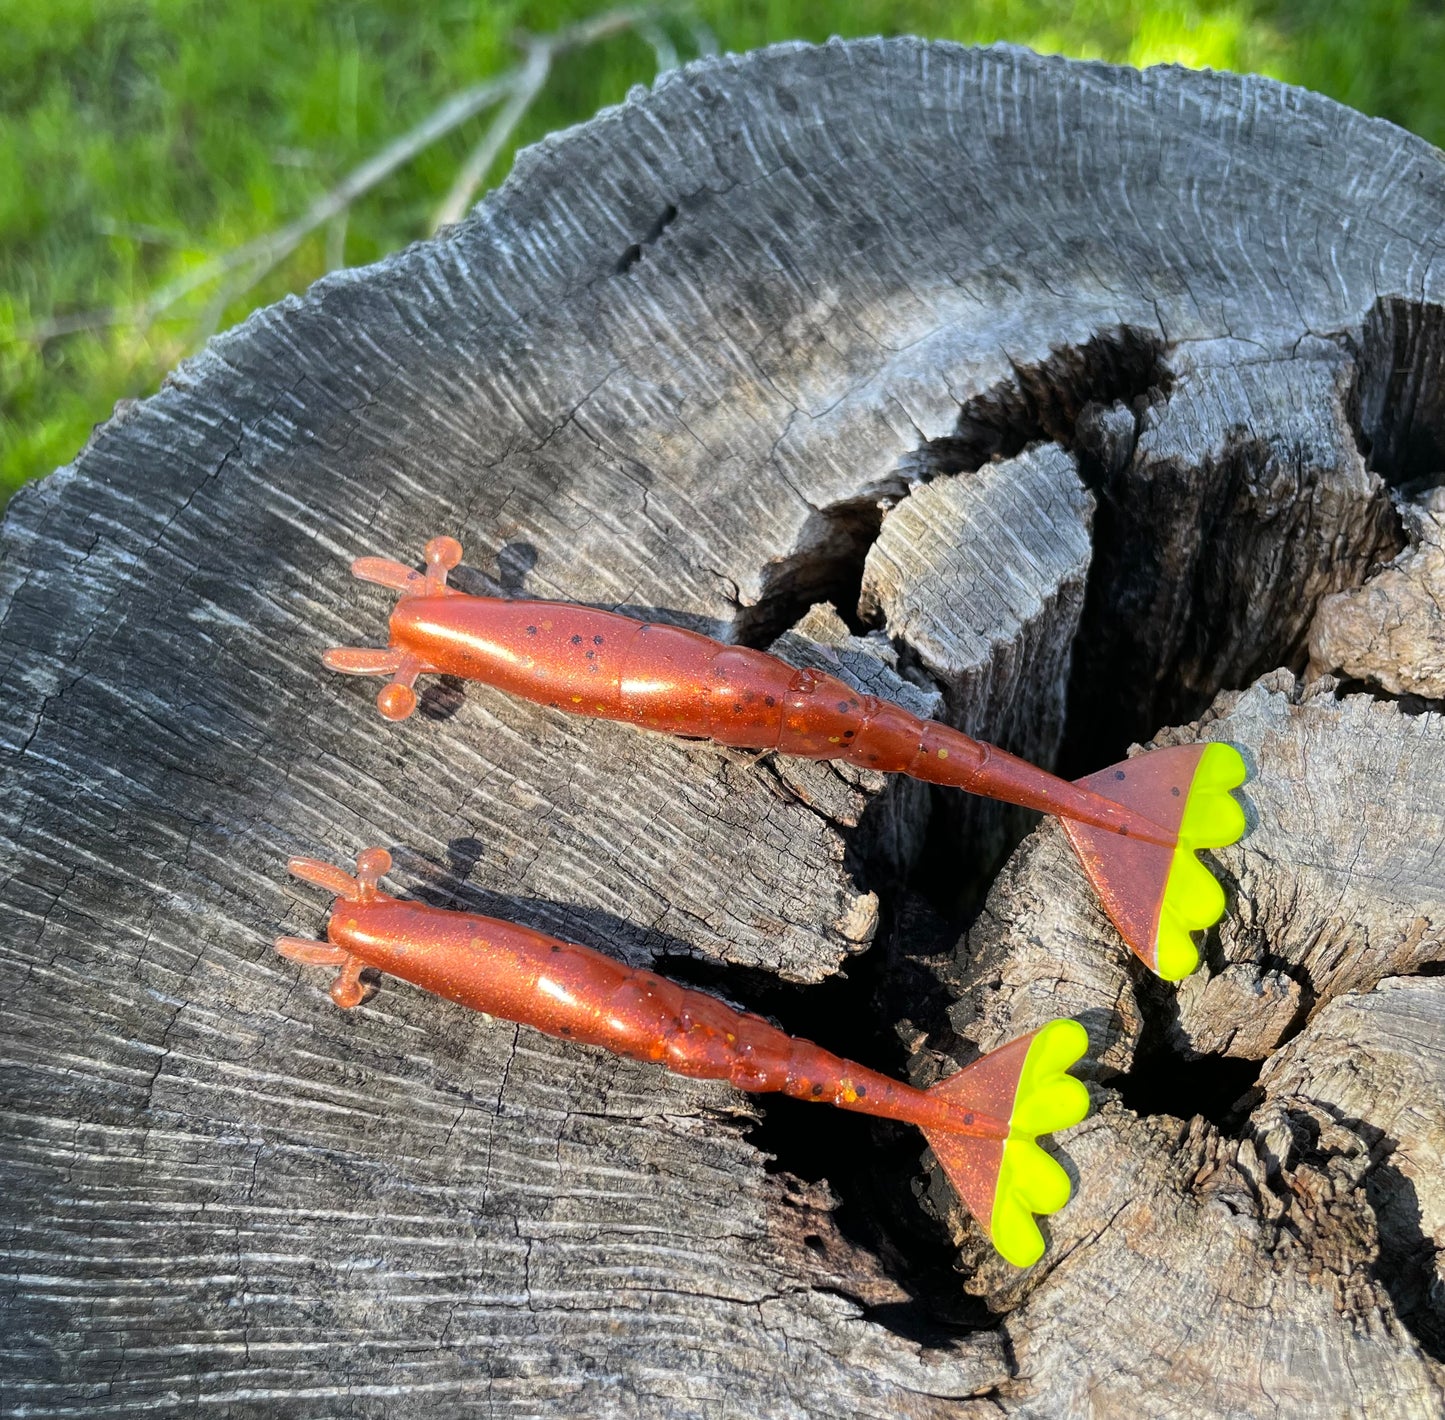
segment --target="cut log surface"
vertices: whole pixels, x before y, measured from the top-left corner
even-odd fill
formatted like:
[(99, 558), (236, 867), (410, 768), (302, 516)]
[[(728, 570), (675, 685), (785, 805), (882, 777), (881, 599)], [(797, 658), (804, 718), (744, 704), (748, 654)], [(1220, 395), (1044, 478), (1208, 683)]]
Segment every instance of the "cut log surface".
[[(1445, 160), (1425, 143), (1317, 97), (1256, 78), (1093, 65), (901, 40), (784, 47), (696, 64), (523, 154), (507, 184), (449, 232), (256, 315), (101, 427), (75, 463), (15, 497), (0, 531), (0, 1037), (5, 1041), (0, 1153), (0, 1413), (11, 1415), (960, 1417), (1438, 1415), (1444, 1403), (1438, 963), (1445, 959), (1445, 732), (1427, 665), (1396, 633), (1435, 585), (1427, 510), (1445, 464)], [(1004, 821), (881, 777), (645, 735), (440, 681), (404, 726), (380, 721), (368, 686), (323, 671), (323, 647), (381, 642), (391, 597), (347, 576), (356, 554), (411, 558), (438, 532), (463, 540), (462, 589), (586, 601), (765, 647), (1084, 774), (1145, 740), (1230, 739), (1251, 759), (1251, 836), (1214, 856), (1232, 900), (1196, 979), (1164, 988), (1125, 955), (1053, 824), (1032, 830), (990, 882)], [(991, 1254), (910, 1132), (663, 1074), (463, 1011), (395, 982), (350, 1014), (269, 943), (320, 928), (323, 901), (283, 873), (292, 852), (345, 861), (372, 843), (396, 849), (396, 891), (517, 919), (709, 987), (835, 1049), (921, 1081), (1054, 1015), (1087, 1025), (1098, 1114), (1056, 1145), (1079, 1184), (1038, 1267), (1020, 1275)]]

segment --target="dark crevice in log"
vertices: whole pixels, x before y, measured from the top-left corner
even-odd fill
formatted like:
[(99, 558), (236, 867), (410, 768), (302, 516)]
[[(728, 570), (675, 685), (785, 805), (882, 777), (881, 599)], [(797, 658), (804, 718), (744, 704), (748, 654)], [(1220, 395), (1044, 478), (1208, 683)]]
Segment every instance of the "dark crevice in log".
[(1411, 491), (1439, 484), (1445, 475), (1445, 306), (1390, 297), (1378, 299), (1365, 318), (1357, 361), (1358, 375), (1350, 412), (1367, 465), (1393, 487)]
[(663, 233), (678, 217), (678, 207), (670, 202), (662, 211), (652, 226), (639, 242), (630, 244), (619, 257), (616, 268), (618, 274), (624, 273), (637, 264), (643, 257), (645, 248), (652, 246), (659, 240)]
[[(880, 529), (888, 500), (904, 495), (908, 486), (942, 476), (976, 471), (991, 460), (1013, 457), (1030, 444), (1048, 440), (1079, 454), (1086, 482), (1108, 460), (1118, 458), (1118, 418), (1129, 427), (1128, 453), (1136, 420), (1128, 408), (1167, 395), (1172, 378), (1162, 363), (1163, 345), (1156, 335), (1126, 326), (1100, 333), (1081, 345), (1059, 347), (1037, 365), (1014, 365), (1015, 377), (962, 404), (954, 433), (924, 442), (900, 464), (895, 483), (816, 511), (805, 526), (797, 552), (766, 570), (764, 594), (751, 606), (740, 607), (734, 627), (734, 639), (745, 645), (766, 646), (815, 602), (830, 601), (855, 635), (877, 627), (859, 616), (859, 598), (865, 558)], [(906, 641), (895, 640), (901, 662), (922, 670)]]
[[(1230, 621), (1222, 603), (1235, 594), (1229, 578), (1202, 578), (1192, 590), (1186, 637), (1168, 665), (1151, 665), (1132, 650), (1150, 643), (1131, 634), (1154, 616), (1161, 583), (1170, 576), (1163, 545), (1168, 529), (1152, 521), (1127, 499), (1116, 498), (1108, 481), (1097, 489), (1100, 499), (1095, 521), (1095, 549), (1071, 674), (1065, 734), (1059, 757), (1059, 772), (1070, 778), (1123, 758), (1130, 744), (1148, 740), (1160, 724), (1186, 723), (1198, 719), (1224, 684), (1207, 670), (1217, 656), (1212, 640), (1215, 628)], [(1182, 484), (1195, 479), (1235, 490), (1257, 473), (1271, 455), (1267, 443), (1243, 438), (1229, 447), (1220, 463), (1205, 469), (1170, 468), (1171, 480)], [(1259, 674), (1282, 663), (1303, 669), (1306, 648), (1302, 645), (1257, 647), (1253, 670), (1232, 688), (1243, 688)], [(1204, 562), (1221, 530), (1207, 521), (1198, 531)], [(1196, 687), (1179, 674), (1186, 659), (1195, 670)], [(1217, 506), (1228, 506), (1228, 491), (1217, 500)]]
[(975, 1326), (939, 1322), (924, 1314), (916, 1302), (874, 1303), (836, 1287), (816, 1287), (815, 1291), (837, 1295), (859, 1307), (864, 1318), (914, 1344), (934, 1350), (943, 1350), (958, 1336), (996, 1323), (996, 1319), (982, 1303), (969, 1304), (973, 1299), (949, 1298), (949, 1307), (961, 1315), (965, 1312), (987, 1318)]
[(1263, 1062), (1208, 1054), (1188, 1061), (1165, 1049), (1141, 1050), (1132, 1069), (1110, 1082), (1126, 1106), (1139, 1116), (1166, 1115), (1183, 1119), (1201, 1116), (1226, 1134), (1237, 1138), (1255, 1101), (1255, 1089)]
[(926, 898), (932, 910), (954, 923), (954, 940), (968, 931), (981, 911), (989, 891), (1000, 870), (1028, 834), (1043, 820), (1040, 813), (1010, 805), (1002, 806), (992, 821), (994, 831), (986, 835), (974, 834), (965, 842), (958, 831), (960, 791), (934, 787), (930, 792), (933, 803), (930, 832), (926, 834), (914, 877), (915, 889)]
[[(1151, 975), (1141, 975), (1136, 995), (1142, 1022), (1141, 1037), (1129, 1070), (1109, 1080), (1126, 1106), (1140, 1116), (1165, 1115), (1186, 1120), (1200, 1115), (1229, 1137), (1243, 1137), (1249, 1112), (1259, 1100), (1258, 1081), (1265, 1061), (1209, 1052), (1190, 1051), (1183, 1043), (1179, 1027), (1179, 1004), (1176, 988)], [(1202, 947), (1210, 971), (1219, 969), (1217, 933), (1211, 932)], [(1312, 987), (1305, 992), (1313, 999)]]
[[(1281, 616), (1261, 625), (1247, 643), (1238, 642), (1238, 629), (1257, 618), (1257, 591), (1232, 569), (1243, 542), (1254, 546), (1256, 556), (1284, 561), (1282, 551), (1290, 539), (1261, 521), (1242, 529), (1240, 510), (1248, 507), (1255, 488), (1268, 483), (1281, 455), (1274, 443), (1239, 432), (1218, 455), (1192, 467), (1169, 460), (1150, 468), (1147, 485), (1131, 479), (1101, 488), (1095, 527), (1094, 553), (1071, 673), (1066, 727), (1057, 771), (1069, 778), (1122, 758), (1130, 744), (1149, 740), (1159, 726), (1197, 721), (1221, 690), (1241, 689), (1277, 666), (1303, 673), (1307, 665), (1310, 615), (1288, 628)], [(1208, 490), (1199, 513), (1196, 554), (1185, 567), (1175, 566), (1173, 491), (1194, 486)], [(1371, 526), (1372, 546), (1348, 549), (1338, 561), (1354, 563), (1354, 573), (1340, 585), (1359, 585), (1377, 561), (1403, 546), (1397, 519), (1390, 515), (1394, 533)], [(1154, 634), (1161, 608), (1182, 599), (1182, 624), (1161, 649)], [(1288, 571), (1268, 590), (1274, 605), (1303, 605), (1309, 599), (1302, 588), (1290, 589)]]
[(1445, 714), (1445, 699), (1425, 697), (1417, 694), (1405, 693), (1398, 694), (1387, 690), (1374, 682), (1345, 678), (1338, 681), (1333, 690), (1335, 700), (1342, 700), (1350, 696), (1363, 695), (1377, 701), (1396, 705), (1403, 714), (1414, 716), (1429, 714)]
[(765, 569), (763, 595), (752, 605), (739, 607), (732, 634), (738, 643), (763, 649), (795, 623), (817, 602), (831, 603), (852, 633), (860, 635), (871, 629), (859, 619), (858, 608), (865, 558), (881, 527), (884, 511), (881, 491), (814, 511), (805, 525), (796, 552)]
[(923, 477), (973, 472), (992, 459), (1014, 457), (1029, 444), (1047, 440), (1075, 450), (1079, 425), (1097, 408), (1167, 395), (1171, 377), (1162, 363), (1163, 345), (1158, 336), (1134, 327), (1124, 326), (1101, 332), (1083, 345), (1055, 348), (1046, 360), (1030, 366), (1014, 365), (1015, 377), (962, 404), (955, 433), (922, 444), (914, 476)]
[[(1173, 391), (1162, 381), (1149, 404), (1134, 402), (1139, 428), (1131, 431), (1124, 409), (1093, 411), (1079, 423), (1075, 444), (1082, 474), (1098, 496), (1092, 564), (1072, 672), (1061, 773), (1078, 774), (1120, 757), (1131, 742), (1147, 739), (1159, 725), (1196, 720), (1221, 689), (1246, 685), (1275, 666), (1305, 667), (1313, 605), (1330, 592), (1354, 586), (1405, 546), (1399, 515), (1385, 499), (1360, 488), (1346, 451), (1331, 442), (1328, 426), (1271, 430), (1271, 416), (1301, 397), (1329, 399), (1330, 389), (1334, 361), (1316, 351), (1268, 361), (1236, 386), (1220, 381), (1206, 354), (1188, 351), (1173, 356), (1185, 372)], [(1394, 300), (1375, 303), (1359, 342), (1344, 340), (1353, 387), (1340, 399), (1339, 430), (1387, 485), (1403, 487), (1438, 478), (1445, 459), (1445, 399), (1438, 393), (1445, 352), (1443, 309)], [(1198, 425), (1198, 409), (1217, 402), (1230, 413), (1192, 435), (1205, 441), (1202, 453), (1180, 440), (1179, 429)], [(1343, 519), (1337, 545), (1322, 546), (1314, 520), (1327, 508)], [(1319, 514), (1307, 510), (1306, 491), (1319, 503)]]

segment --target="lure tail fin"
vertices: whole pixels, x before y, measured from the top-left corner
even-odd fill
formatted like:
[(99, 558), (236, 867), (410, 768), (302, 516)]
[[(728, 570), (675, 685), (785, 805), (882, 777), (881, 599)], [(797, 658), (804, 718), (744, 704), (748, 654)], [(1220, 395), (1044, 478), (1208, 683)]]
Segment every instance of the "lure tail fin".
[(1248, 769), (1237, 749), (1220, 742), (1164, 748), (1130, 759), (1077, 781), (1079, 785), (1119, 803), (1177, 835), (1177, 845), (1165, 846), (1065, 818), (1060, 820), (1101, 901), (1128, 947), (1164, 980), (1179, 980), (1199, 966), (1199, 953), (1191, 934), (1214, 925), (1225, 912), (1224, 890), (1196, 855), (1198, 850), (1224, 847), (1240, 839), (1247, 827), (1243, 810), (1230, 791), (1245, 782)]
[(1090, 1098), (1082, 1083), (1066, 1073), (1087, 1049), (1087, 1034), (1075, 1020), (1059, 1019), (990, 1053), (934, 1086), (929, 1094), (967, 1111), (962, 1117), (965, 1126), (988, 1119), (998, 1122), (996, 1138), (938, 1128), (923, 1133), (952, 1185), (1005, 1260), (1023, 1268), (1037, 1261), (1044, 1251), (1044, 1240), (1033, 1215), (1057, 1212), (1070, 1198), (1071, 1184), (1062, 1166), (1038, 1145), (1035, 1137), (1078, 1124), (1088, 1112)]

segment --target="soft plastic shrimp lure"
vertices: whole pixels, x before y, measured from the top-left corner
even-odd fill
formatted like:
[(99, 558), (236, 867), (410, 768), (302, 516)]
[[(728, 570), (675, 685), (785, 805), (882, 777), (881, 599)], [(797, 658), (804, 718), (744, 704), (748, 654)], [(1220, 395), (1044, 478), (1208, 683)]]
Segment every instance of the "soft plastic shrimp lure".
[(1190, 934), (1218, 921), (1225, 909), (1224, 891), (1194, 853), (1234, 843), (1245, 831), (1244, 812), (1229, 791), (1247, 778), (1239, 751), (1222, 742), (1163, 748), (1071, 783), (943, 724), (918, 718), (894, 703), (859, 694), (841, 681), (749, 648), (725, 644), (683, 629), (566, 603), (474, 597), (447, 586), (447, 574), (463, 556), (459, 542), (443, 536), (426, 544), (424, 574), (385, 559), (363, 557), (352, 564), (354, 575), (402, 593), (391, 615), (389, 648), (336, 648), (322, 657), (329, 668), (349, 674), (390, 676), (377, 701), (385, 719), (404, 720), (416, 706), (415, 679), (424, 672), (474, 679), (559, 710), (631, 723), (641, 728), (817, 759), (839, 759), (981, 794), (1058, 816), (1109, 916), (1130, 948), (1161, 977), (1178, 980), (1196, 968), (1200, 956)]
[(328, 923), (329, 944), (293, 937), (277, 938), (278, 951), (305, 964), (341, 966), (330, 995), (341, 1008), (357, 1007), (369, 994), (360, 973), (372, 967), (471, 1008), (693, 1077), (725, 1079), (744, 1091), (775, 1092), (919, 1126), (961, 1199), (1006, 1259), (1021, 1267), (1039, 1260), (1045, 1245), (1033, 1215), (1055, 1212), (1069, 1200), (1068, 1174), (1036, 1143), (1036, 1136), (1073, 1126), (1086, 1116), (1090, 1100), (1082, 1083), (1065, 1073), (1087, 1049), (1087, 1034), (1075, 1020), (1058, 1019), (1001, 1047), (924, 1092), (853, 1063), (708, 995), (523, 926), (394, 898), (376, 887), (392, 863), (384, 848), (360, 853), (355, 878), (332, 864), (309, 858), (290, 859), (290, 872), (337, 895)]

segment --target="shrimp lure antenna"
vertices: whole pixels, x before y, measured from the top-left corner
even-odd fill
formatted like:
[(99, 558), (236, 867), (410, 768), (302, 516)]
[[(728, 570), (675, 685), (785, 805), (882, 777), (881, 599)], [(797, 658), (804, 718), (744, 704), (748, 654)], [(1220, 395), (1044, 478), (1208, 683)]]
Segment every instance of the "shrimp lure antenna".
[[(416, 709), (415, 680), (429, 667), (416, 655), (393, 645), (386, 648), (343, 647), (330, 649), (321, 657), (328, 668), (349, 675), (390, 676), (389, 683), (377, 694), (377, 707), (384, 718), (393, 722), (405, 719)], [(461, 545), (454, 537), (432, 538), (424, 548), (426, 572), (418, 572), (394, 560), (365, 556), (352, 562), (351, 571), (357, 578), (401, 592), (402, 600), (412, 597), (459, 595), (447, 585), (448, 573), (460, 563), (463, 553)]]
[[(363, 851), (358, 857), (355, 877), (331, 863), (307, 857), (294, 857), (288, 860), (288, 870), (293, 875), (333, 893), (339, 901), (351, 903), (373, 903), (390, 900), (376, 888), (379, 881), (390, 869), (393, 860), (385, 849), (374, 848)], [(359, 978), (368, 965), (346, 948), (332, 943), (282, 935), (275, 940), (275, 947), (280, 954), (305, 965), (336, 965), (342, 967), (328, 993), (339, 1007), (349, 1009), (361, 1004), (371, 995), (371, 989)]]

